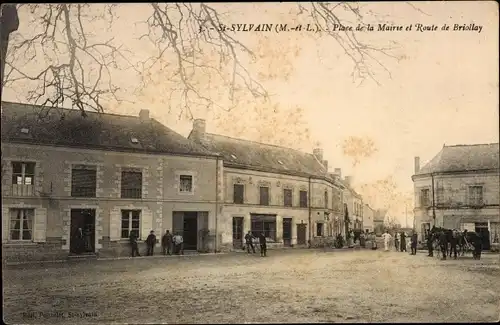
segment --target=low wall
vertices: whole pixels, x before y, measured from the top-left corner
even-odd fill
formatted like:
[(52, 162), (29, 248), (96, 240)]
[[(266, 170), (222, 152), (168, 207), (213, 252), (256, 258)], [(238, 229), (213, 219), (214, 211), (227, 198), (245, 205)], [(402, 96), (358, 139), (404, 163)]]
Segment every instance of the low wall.
[(41, 261), (46, 261), (66, 259), (68, 258), (68, 251), (62, 250), (64, 242), (61, 238), (47, 238), (46, 243), (32, 243), (26, 244), (4, 243), (2, 245), (2, 262), (7, 262)]

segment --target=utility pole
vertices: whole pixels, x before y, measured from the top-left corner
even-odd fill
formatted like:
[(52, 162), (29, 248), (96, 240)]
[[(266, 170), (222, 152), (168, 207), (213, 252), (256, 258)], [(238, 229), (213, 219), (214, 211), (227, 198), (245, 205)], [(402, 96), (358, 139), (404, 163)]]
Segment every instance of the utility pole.
[(435, 193), (434, 178), (434, 174), (432, 173), (431, 172), (432, 190), (432, 204), (433, 222), (434, 226), (436, 226), (436, 220), (435, 203)]
[(1, 67), (0, 65), (1, 73), (1, 77), (0, 94), (3, 89), (4, 79), (4, 75), (5, 65), (9, 39), (10, 34), (18, 29), (19, 25), (19, 21), (16, 4), (5, 4), (1, 5), (0, 29), (1, 45), (0, 56), (1, 54)]

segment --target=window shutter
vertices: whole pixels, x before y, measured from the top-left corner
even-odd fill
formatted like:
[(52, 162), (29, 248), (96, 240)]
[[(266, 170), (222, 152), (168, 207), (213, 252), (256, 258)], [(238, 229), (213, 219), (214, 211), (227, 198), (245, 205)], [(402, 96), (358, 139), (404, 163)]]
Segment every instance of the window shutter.
[(2, 208), (2, 242), (7, 242), (9, 238), (9, 224), (10, 218), (9, 209), (7, 208)]
[(121, 239), (121, 211), (118, 209), (112, 209), (110, 213), (110, 241), (117, 241)]
[(183, 229), (183, 219), (184, 215), (183, 212), (173, 212), (172, 227), (172, 232), (174, 235), (178, 233), (179, 231), (182, 235)]
[[(141, 225), (141, 240), (146, 240), (149, 235), (150, 231), (153, 230), (153, 216), (151, 211), (149, 210), (142, 210), (141, 217), (140, 215), (141, 221), (140, 219)], [(156, 234), (157, 236), (160, 234)]]
[(43, 208), (36, 208), (35, 211), (33, 230), (33, 241), (38, 243), (42, 242), (46, 242), (47, 217), (47, 210)]

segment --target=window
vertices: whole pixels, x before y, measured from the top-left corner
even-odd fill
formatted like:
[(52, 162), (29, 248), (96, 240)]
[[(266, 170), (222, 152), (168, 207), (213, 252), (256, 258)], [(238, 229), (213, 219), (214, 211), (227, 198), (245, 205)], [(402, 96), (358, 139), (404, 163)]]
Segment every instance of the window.
[(142, 198), (142, 172), (138, 171), (122, 171), (121, 176), (121, 198)]
[(470, 205), (482, 205), (483, 203), (483, 187), (481, 186), (469, 186), (469, 201)]
[(17, 162), (12, 162), (13, 175), (12, 178), (12, 184), (21, 185), (34, 185), (35, 163)]
[(422, 207), (426, 207), (430, 206), (429, 189), (422, 189), (420, 192), (420, 203)]
[(189, 193), (193, 191), (193, 177), (190, 175), (180, 175), (180, 192), (187, 193)]
[(258, 189), (260, 190), (260, 205), (269, 205), (269, 188), (267, 187), (262, 186)]
[(284, 206), (288, 207), (292, 207), (293, 201), (292, 190), (290, 189), (285, 189), (283, 190), (284, 202)]
[(323, 223), (317, 223), (316, 226), (316, 236), (320, 237), (323, 236)]
[(308, 207), (308, 199), (307, 195), (308, 195), (307, 191), (300, 191), (300, 206), (301, 208), (305, 208)]
[(96, 169), (89, 166), (83, 166), (79, 167), (72, 168), (72, 170), (71, 196), (76, 197), (96, 197), (96, 188), (97, 174)]
[(328, 207), (328, 191), (325, 191), (324, 194), (324, 208), (327, 209)]
[(272, 215), (251, 215), (251, 230), (252, 234), (256, 237), (263, 233), (266, 237), (271, 239), (272, 241), (276, 241), (276, 216)]
[(131, 231), (135, 231), (135, 233), (139, 238), (140, 236), (140, 215), (141, 211), (139, 210), (122, 210), (121, 227), (121, 238), (124, 239), (128, 239)]
[(235, 184), (233, 185), (234, 189), (233, 198), (233, 203), (238, 204), (243, 204), (244, 202), (244, 185), (240, 184)]
[(33, 227), (34, 209), (11, 209), (10, 217), (10, 229), (9, 240), (33, 240)]

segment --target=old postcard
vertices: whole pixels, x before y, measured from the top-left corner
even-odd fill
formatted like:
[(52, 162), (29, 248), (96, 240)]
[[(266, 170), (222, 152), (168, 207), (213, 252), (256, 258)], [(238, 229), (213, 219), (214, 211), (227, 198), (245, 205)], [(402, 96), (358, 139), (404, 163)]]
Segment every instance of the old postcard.
[(385, 2), (370, 2), (117, 3), (1, 4), (2, 265), (4, 294), (3, 321), (14, 324), (119, 323), (286, 323), (494, 322), (500, 319), (499, 14), (497, 1)]

